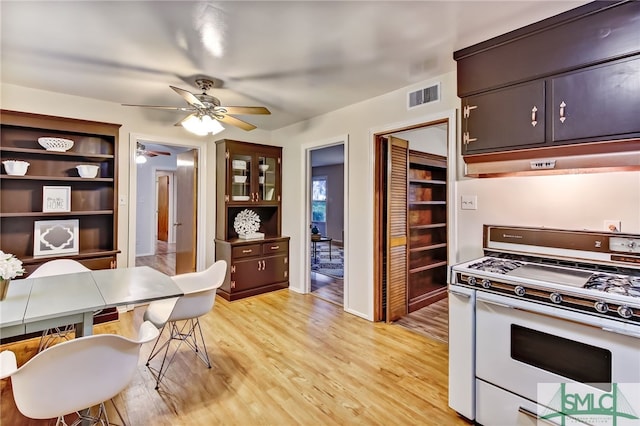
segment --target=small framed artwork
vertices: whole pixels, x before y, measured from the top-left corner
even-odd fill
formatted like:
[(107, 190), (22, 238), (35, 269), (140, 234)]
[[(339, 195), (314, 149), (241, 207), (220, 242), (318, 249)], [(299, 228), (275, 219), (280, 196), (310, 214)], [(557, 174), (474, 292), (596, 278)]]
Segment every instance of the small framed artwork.
[(71, 212), (71, 186), (43, 186), (43, 212)]
[(79, 231), (79, 219), (72, 219), (68, 220), (58, 220), (34, 221), (34, 256), (48, 256), (62, 254), (75, 254), (79, 252), (79, 243), (78, 239)]

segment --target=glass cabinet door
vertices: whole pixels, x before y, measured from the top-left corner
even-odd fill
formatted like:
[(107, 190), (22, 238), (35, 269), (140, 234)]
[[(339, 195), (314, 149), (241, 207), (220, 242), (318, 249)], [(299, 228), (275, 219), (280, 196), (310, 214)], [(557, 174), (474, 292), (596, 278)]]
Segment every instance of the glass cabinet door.
[(243, 154), (231, 154), (231, 175), (229, 181), (231, 188), (230, 192), (231, 196), (231, 201), (249, 201), (251, 196), (251, 185), (252, 156)]
[(277, 187), (279, 183), (277, 178), (279, 171), (278, 166), (279, 168), (278, 157), (266, 156), (259, 154), (258, 159), (258, 195), (261, 201), (278, 201), (278, 197), (280, 192), (279, 188)]

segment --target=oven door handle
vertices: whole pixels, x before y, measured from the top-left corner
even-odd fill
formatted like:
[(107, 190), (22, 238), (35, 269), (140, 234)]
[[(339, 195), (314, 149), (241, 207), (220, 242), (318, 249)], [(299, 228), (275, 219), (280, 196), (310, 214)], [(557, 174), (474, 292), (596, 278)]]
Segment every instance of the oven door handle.
[(625, 330), (617, 328), (605, 327), (601, 327), (602, 330), (608, 332), (619, 334), (636, 338), (640, 338), (640, 334), (638, 333), (634, 333), (633, 331)]
[(538, 422), (549, 425), (557, 426), (557, 424), (547, 419), (541, 417), (532, 411), (528, 409), (521, 406), (518, 408), (518, 412), (519, 412), (531, 418), (536, 420)]
[(448, 292), (451, 294), (465, 298), (471, 298), (471, 295), (469, 294), (464, 293), (449, 289)]
[[(525, 310), (508, 304), (496, 302), (497, 301), (489, 300), (485, 299), (480, 296), (477, 296), (477, 301), (484, 303), (501, 307), (509, 309), (514, 309)], [(531, 311), (529, 312), (534, 312), (532, 311)]]

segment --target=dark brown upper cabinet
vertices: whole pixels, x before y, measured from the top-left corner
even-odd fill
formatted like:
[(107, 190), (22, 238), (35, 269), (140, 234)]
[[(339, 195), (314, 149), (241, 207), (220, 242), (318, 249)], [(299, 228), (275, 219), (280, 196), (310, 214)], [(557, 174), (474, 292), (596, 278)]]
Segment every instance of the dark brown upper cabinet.
[(640, 2), (623, 1), (619, 2), (594, 2), (454, 53), (457, 64), (458, 94), (462, 99), (462, 155), (468, 155), (605, 141), (625, 141), (640, 138), (640, 120), (636, 119), (640, 106), (640, 8)]

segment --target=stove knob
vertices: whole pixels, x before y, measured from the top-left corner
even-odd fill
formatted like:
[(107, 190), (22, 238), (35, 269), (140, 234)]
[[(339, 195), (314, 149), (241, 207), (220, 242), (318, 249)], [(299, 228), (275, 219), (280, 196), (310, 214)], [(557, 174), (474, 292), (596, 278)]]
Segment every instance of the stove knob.
[(483, 288), (488, 289), (491, 287), (491, 281), (488, 279), (483, 279), (481, 284)]
[(628, 319), (632, 317), (633, 316), (633, 312), (632, 309), (626, 306), (619, 306), (618, 309), (618, 314), (622, 317)]
[(525, 295), (526, 293), (526, 291), (524, 287), (522, 286), (516, 286), (514, 289), (514, 291), (517, 296), (521, 296), (521, 297)]
[(595, 301), (594, 307), (596, 311), (603, 314), (608, 312), (609, 310), (608, 306), (605, 302), (601, 301), (597, 301), (596, 303)]
[(558, 293), (553, 292), (555, 293), (551, 293), (549, 297), (552, 302), (558, 304), (562, 302), (562, 296)]
[(468, 277), (467, 279), (467, 283), (470, 285), (475, 285), (476, 283), (476, 278), (474, 277)]

